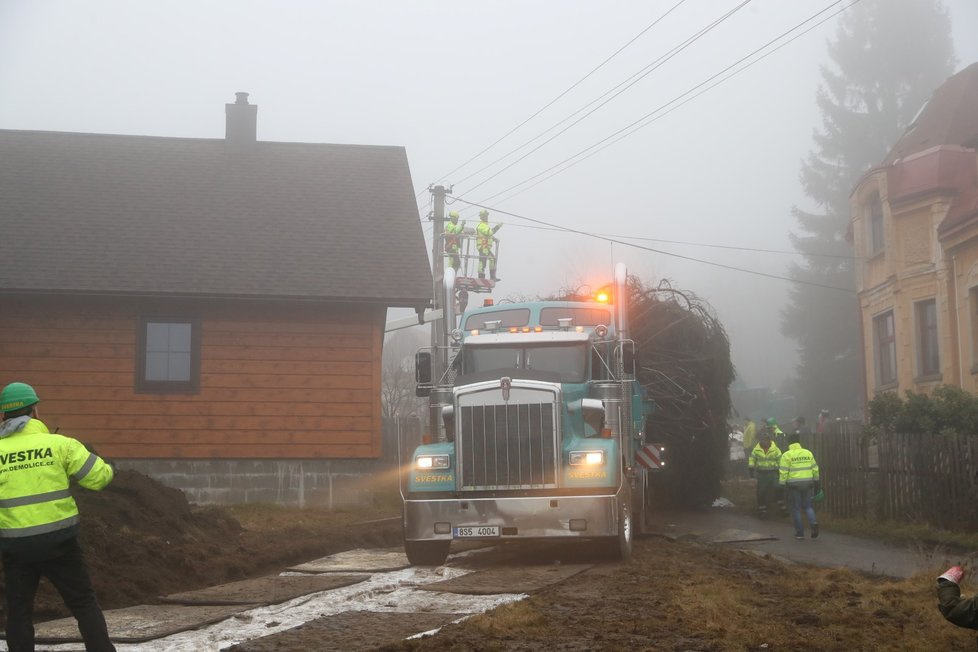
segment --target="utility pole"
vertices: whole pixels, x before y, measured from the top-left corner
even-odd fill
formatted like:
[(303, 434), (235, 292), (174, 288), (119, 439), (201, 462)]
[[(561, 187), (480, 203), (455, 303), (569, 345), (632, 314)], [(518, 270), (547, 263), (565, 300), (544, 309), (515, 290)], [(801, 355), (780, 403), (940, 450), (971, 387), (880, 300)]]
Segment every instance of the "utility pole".
[[(434, 311), (442, 310), (443, 316), (445, 307), (444, 276), (444, 247), (445, 201), (446, 195), (451, 193), (452, 187), (446, 189), (443, 185), (429, 186), (433, 201), (433, 209), (429, 217), (433, 222), (432, 255), (433, 299), (432, 307)], [(432, 322), (431, 329), (432, 364), (432, 377), (436, 387), (429, 400), (429, 432), (439, 440), (443, 439), (443, 429), (441, 425), (441, 410), (443, 401), (437, 389), (448, 363), (446, 329), (442, 319)]]

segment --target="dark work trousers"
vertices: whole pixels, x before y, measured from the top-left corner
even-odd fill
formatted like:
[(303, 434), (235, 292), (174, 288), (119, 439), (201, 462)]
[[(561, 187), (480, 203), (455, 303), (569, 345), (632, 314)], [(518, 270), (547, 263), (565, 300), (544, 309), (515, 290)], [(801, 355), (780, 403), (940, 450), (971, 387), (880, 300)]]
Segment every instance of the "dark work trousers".
[(109, 638), (104, 617), (96, 599), (78, 541), (74, 537), (49, 548), (20, 552), (3, 552), (2, 557), (5, 579), (5, 593), (7, 613), (6, 635), (10, 652), (31, 651), (35, 649), (35, 633), (32, 621), (35, 596), (41, 577), (47, 577), (58, 591), (77, 622), (86, 650), (102, 652), (116, 650)]

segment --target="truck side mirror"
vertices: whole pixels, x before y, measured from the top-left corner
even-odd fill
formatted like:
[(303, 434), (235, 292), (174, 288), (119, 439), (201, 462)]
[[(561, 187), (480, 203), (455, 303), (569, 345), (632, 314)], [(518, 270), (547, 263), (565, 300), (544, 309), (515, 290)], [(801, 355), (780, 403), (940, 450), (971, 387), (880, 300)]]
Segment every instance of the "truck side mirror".
[(416, 397), (426, 397), (430, 395), (432, 382), (432, 366), (431, 353), (427, 351), (421, 351), (416, 353), (415, 359), (416, 393)]

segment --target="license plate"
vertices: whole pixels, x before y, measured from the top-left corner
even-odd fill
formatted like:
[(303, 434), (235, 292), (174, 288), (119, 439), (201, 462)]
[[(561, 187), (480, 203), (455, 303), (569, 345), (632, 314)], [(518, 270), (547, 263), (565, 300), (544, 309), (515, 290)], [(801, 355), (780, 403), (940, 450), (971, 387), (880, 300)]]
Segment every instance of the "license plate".
[(471, 538), (494, 537), (499, 537), (500, 533), (499, 526), (462, 526), (453, 528), (453, 538)]

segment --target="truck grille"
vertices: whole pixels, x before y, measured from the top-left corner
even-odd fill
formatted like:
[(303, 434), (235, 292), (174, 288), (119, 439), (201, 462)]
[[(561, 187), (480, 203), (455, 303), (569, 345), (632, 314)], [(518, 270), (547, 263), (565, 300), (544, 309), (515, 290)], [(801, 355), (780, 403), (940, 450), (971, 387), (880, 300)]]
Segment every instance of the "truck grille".
[(461, 406), (458, 427), (458, 447), (460, 459), (461, 490), (517, 489), (549, 488), (556, 486), (556, 442), (554, 402), (539, 403), (516, 403)]

